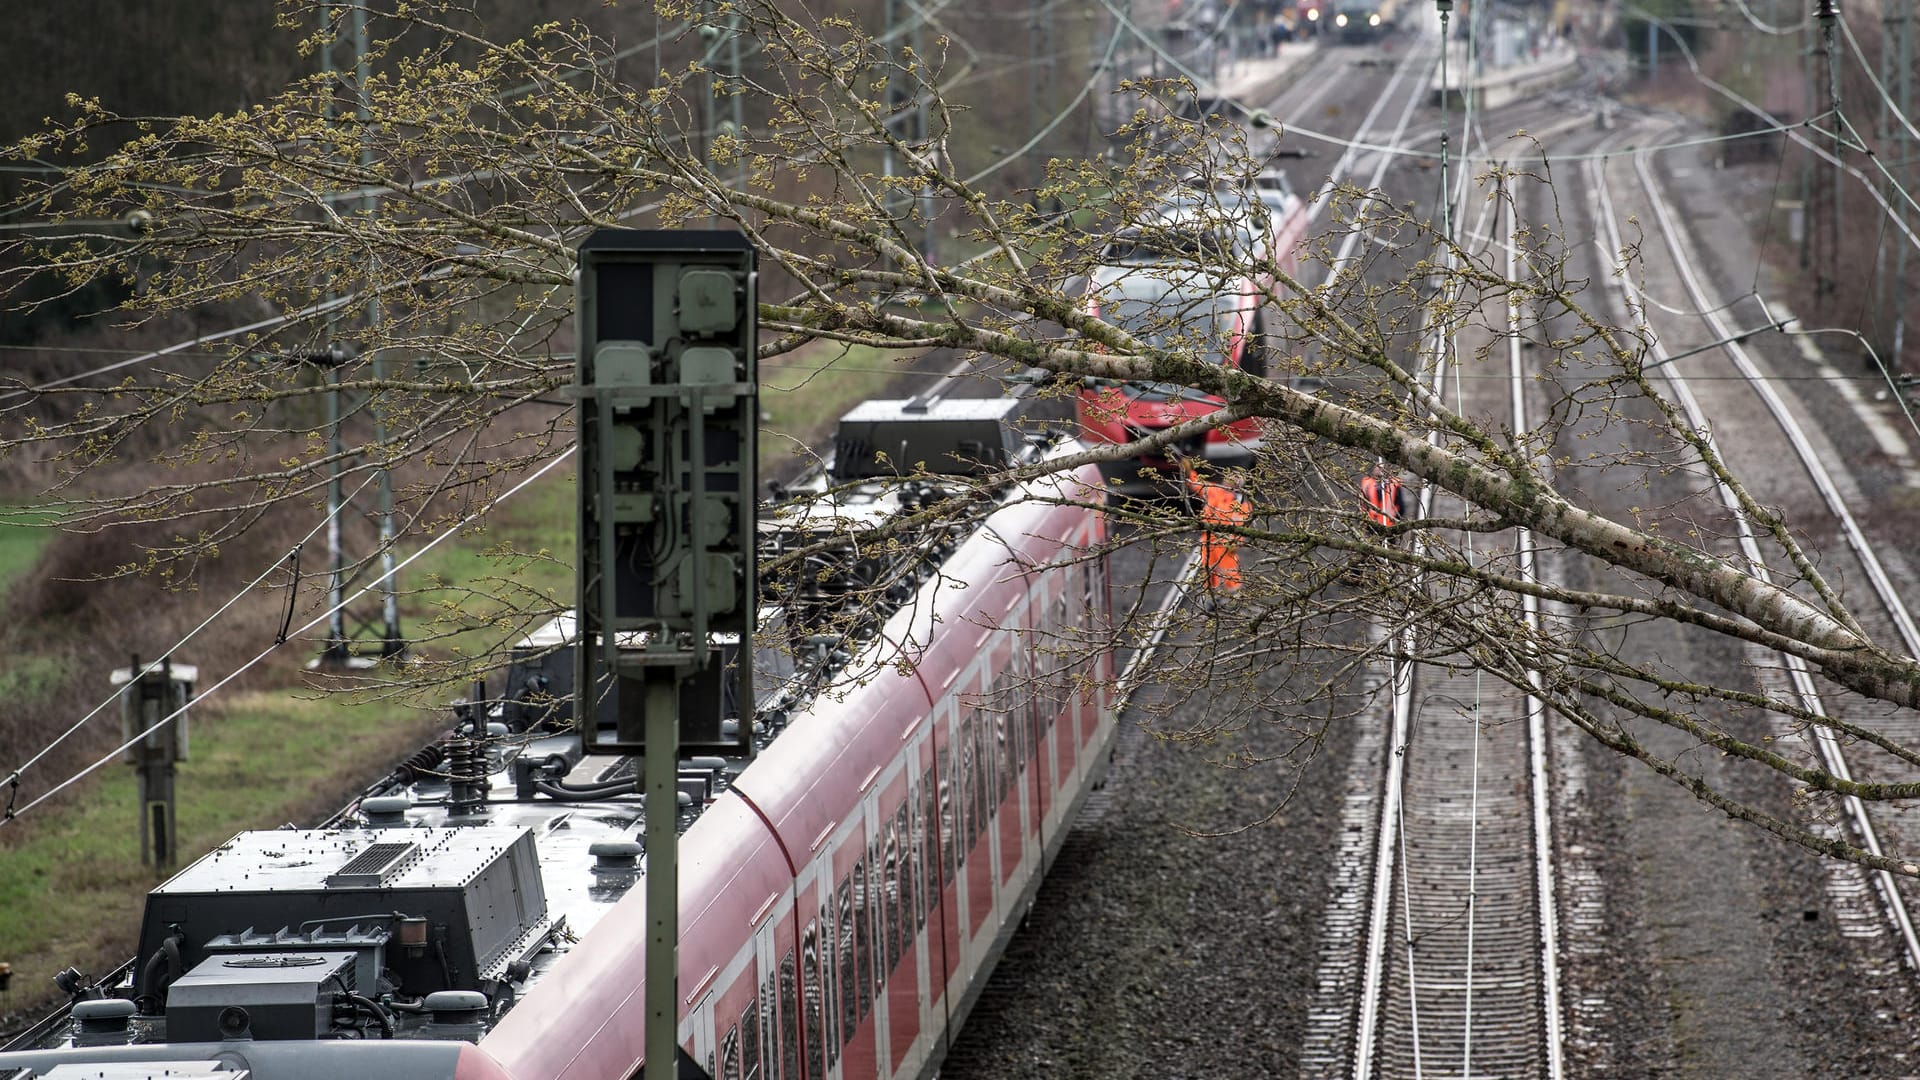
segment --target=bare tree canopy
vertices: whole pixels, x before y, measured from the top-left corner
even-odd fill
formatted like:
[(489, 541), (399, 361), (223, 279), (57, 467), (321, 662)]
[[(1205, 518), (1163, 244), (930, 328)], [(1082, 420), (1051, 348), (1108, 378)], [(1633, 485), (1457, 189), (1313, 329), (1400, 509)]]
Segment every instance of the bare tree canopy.
[[(263, 105), (205, 118), (123, 116), (81, 101), (72, 120), (11, 148), (10, 159), (71, 165), (8, 209), (69, 223), (5, 242), (0, 273), (18, 305), (35, 275), (55, 275), (68, 292), (110, 282), (128, 297), (109, 317), (128, 324), (212, 306), (254, 326), (205, 350), (69, 382), (0, 381), (0, 456), (47, 470), (47, 496), (74, 528), (160, 523), (151, 566), (206, 555), (282, 501), (312, 502), (338, 456), (351, 478), (393, 468), (407, 533), (431, 531), (569, 445), (574, 247), (596, 227), (730, 224), (753, 238), (763, 269), (763, 359), (815, 342), (964, 351), (985, 374), (1031, 372), (1042, 393), (1068, 397), (1101, 380), (1182, 388), (1226, 402), (1208, 416), (1050, 463), (1055, 469), (1155, 455), (1252, 417), (1263, 438), (1235, 481), (1255, 509), (1240, 536), (1248, 585), (1210, 618), (1232, 633), (1168, 678), (1176, 692), (1222, 676), (1247, 677), (1244, 709), (1221, 721), (1325, 725), (1325, 701), (1263, 697), (1252, 676), (1275, 664), (1325, 664), (1329, 676), (1384, 655), (1472, 667), (1545, 699), (1561, 718), (1729, 813), (1824, 854), (1915, 877), (1911, 853), (1873, 854), (1712, 788), (1635, 738), (1636, 724), (1669, 724), (1727, 756), (1784, 776), (1814, 800), (1920, 798), (1920, 752), (1866, 719), (1920, 706), (1920, 663), (1907, 643), (1872, 636), (1782, 510), (1760, 504), (1661, 380), (1651, 339), (1636, 313), (1614, 319), (1598, 284), (1575, 276), (1567, 230), (1550, 214), (1518, 229), (1514, 266), (1368, 191), (1334, 190), (1334, 218), (1391, 238), (1335, 265), (1332, 233), (1306, 241), (1305, 262), (1334, 271), (1311, 280), (1287, 252), (1201, 245), (1193, 275), (1262, 283), (1255, 347), (1265, 366), (1217, 364), (1208, 333), (1163, 333), (1096, 311), (1117, 281), (1100, 275), (1102, 239), (1147, 220), (1172, 178), (1183, 176), (1206, 214), (1227, 230), (1272, 151), (1272, 134), (1189, 113), (1182, 83), (1123, 83), (1132, 113), (1110, 159), (1052, 160), (1030, 198), (1008, 198), (989, 176), (942, 41), (923, 54), (833, 17), (812, 20), (763, 0), (703, 6), (660, 0), (659, 19), (688, 61), (654, 72), (577, 25), (546, 25), (513, 42), (490, 42), (437, 3), (366, 12), (374, 28), (364, 83), (349, 72), (306, 76)], [(1775, 678), (1736, 683), (1623, 653), (1612, 630), (1662, 623), (1805, 664), (1834, 694), (1817, 710)], [(1563, 393), (1554, 412), (1523, 430), (1448, 399), (1428, 371), (1438, 351), (1467, 366), (1490, 363), (1516, 340)], [(1551, 172), (1528, 141), (1473, 166), (1496, 214), (1551, 203)], [(1370, 523), (1354, 491), (1377, 459), (1433, 493), (1425, 512), (1383, 529)], [(1838, 776), (1807, 746), (1774, 739), (1755, 718), (1829, 732), (1886, 761), (1899, 782)], [(1574, 479), (1597, 476), (1619, 489), (1678, 475), (1692, 482), (1684, 500), (1625, 520), (1602, 512)], [(1607, 589), (1575, 589), (1525, 571), (1512, 530), (1523, 527), (1558, 559), (1606, 567)], [(1195, 519), (1183, 506), (1144, 501), (1115, 509), (1135, 541), (1192, 535)], [(335, 385), (364, 396), (356, 442), (331, 453), (318, 402)], [(175, 482), (123, 491), (109, 467), (132, 456), (176, 466)], [(344, 35), (351, 7), (293, 15), (314, 51)], [(933, 261), (921, 243), (929, 223), (974, 257)], [(738, 44), (751, 62), (716, 65), (712, 43)], [(1745, 527), (1770, 569), (1762, 571), (1732, 539)], [(1519, 614), (1525, 597), (1545, 602), (1537, 628)], [(903, 119), (925, 104), (925, 131)]]

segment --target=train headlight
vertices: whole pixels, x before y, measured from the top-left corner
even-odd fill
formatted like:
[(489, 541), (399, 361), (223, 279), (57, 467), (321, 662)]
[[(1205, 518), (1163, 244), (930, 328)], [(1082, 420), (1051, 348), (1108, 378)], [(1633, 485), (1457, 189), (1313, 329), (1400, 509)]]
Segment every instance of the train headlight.
[(1380, 16), (1376, 13), (1368, 15), (1368, 25), (1371, 27), (1378, 27), (1381, 21)]
[(1316, 8), (1310, 8), (1307, 12), (1306, 16), (1309, 21), (1314, 22), (1318, 22), (1321, 12)]
[(1348, 16), (1344, 13), (1338, 13), (1335, 17), (1336, 26), (1345, 27), (1348, 22)]

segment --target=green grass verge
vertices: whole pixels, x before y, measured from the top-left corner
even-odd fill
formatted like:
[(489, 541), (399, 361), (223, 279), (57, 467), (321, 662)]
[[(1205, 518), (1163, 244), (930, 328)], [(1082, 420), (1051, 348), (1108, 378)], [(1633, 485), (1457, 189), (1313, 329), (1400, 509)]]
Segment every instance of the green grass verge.
[(54, 533), (51, 529), (29, 523), (31, 511), (16, 507), (0, 507), (0, 591), (4, 591), (12, 582), (32, 568)]
[(576, 483), (570, 466), (560, 466), (413, 563), (403, 574), (402, 630), (426, 652), (437, 657), (474, 657), (488, 654), (517, 639), (519, 622), (506, 617), (510, 612), (572, 606), (574, 593)]
[(17, 706), (28, 703), (37, 703), (53, 694), (63, 691), (70, 674), (68, 663), (53, 655), (20, 654), (10, 658), (0, 670), (0, 701)]

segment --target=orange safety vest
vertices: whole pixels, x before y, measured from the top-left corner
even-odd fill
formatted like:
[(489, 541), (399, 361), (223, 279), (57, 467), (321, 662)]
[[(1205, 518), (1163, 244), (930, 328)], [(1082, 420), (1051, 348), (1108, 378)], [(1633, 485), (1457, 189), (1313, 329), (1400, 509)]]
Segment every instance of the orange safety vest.
[(1203, 560), (1207, 569), (1209, 588), (1218, 591), (1236, 591), (1241, 584), (1236, 547), (1236, 538), (1232, 534), (1220, 531), (1215, 527), (1244, 525), (1250, 518), (1250, 506), (1227, 486), (1203, 480), (1190, 463), (1186, 470), (1186, 481), (1189, 488), (1201, 502), (1201, 540)]
[(1371, 522), (1385, 526), (1395, 525), (1398, 521), (1401, 484), (1397, 478), (1390, 477), (1384, 480), (1369, 474), (1361, 480), (1362, 492), (1369, 506), (1368, 517)]

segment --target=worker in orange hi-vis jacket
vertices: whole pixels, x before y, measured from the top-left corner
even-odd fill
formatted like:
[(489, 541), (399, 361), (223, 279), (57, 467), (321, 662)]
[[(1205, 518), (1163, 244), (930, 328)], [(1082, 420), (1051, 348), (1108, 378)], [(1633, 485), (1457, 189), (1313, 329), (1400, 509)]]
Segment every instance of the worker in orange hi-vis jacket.
[(1186, 485), (1199, 504), (1202, 525), (1201, 534), (1202, 556), (1208, 575), (1208, 588), (1213, 595), (1238, 591), (1242, 583), (1237, 554), (1238, 537), (1222, 528), (1244, 525), (1250, 518), (1250, 506), (1231, 486), (1202, 478), (1192, 458), (1182, 460)]
[[(1383, 458), (1377, 460), (1373, 470), (1361, 480), (1361, 491), (1368, 506), (1367, 519), (1376, 526), (1387, 527), (1395, 525), (1402, 519), (1405, 509), (1405, 495), (1397, 473), (1389, 469)], [(1397, 542), (1397, 537), (1392, 537), (1389, 542)]]

